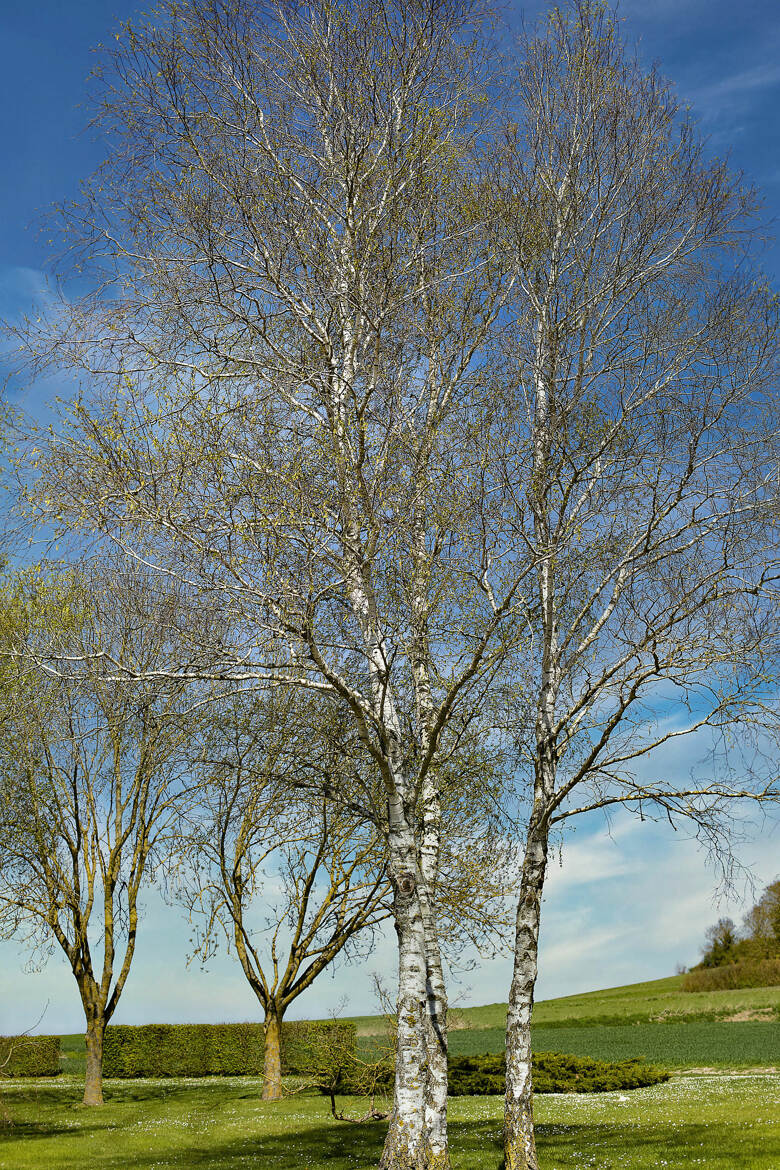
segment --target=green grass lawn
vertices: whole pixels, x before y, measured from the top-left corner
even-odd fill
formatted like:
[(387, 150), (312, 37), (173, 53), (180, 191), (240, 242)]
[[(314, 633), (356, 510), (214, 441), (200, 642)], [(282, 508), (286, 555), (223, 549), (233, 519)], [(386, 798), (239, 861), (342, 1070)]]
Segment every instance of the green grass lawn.
[[(212, 1170), (348, 1170), (375, 1165), (385, 1132), (381, 1122), (354, 1127), (331, 1121), (324, 1099), (300, 1095), (272, 1105), (258, 1100), (259, 1082), (247, 1078), (195, 1081), (108, 1082), (106, 1107), (92, 1111), (79, 1105), (80, 1084), (69, 1075), (55, 1082), (9, 1082), (0, 1089), (0, 1170), (173, 1170), (196, 1167)], [(780, 1075), (744, 1074), (677, 1078), (668, 1083), (626, 1094), (540, 1097), (536, 1102), (542, 1170), (654, 1170), (658, 1167), (718, 1170), (776, 1170), (780, 1164)], [(496, 1170), (500, 1160), (501, 1102), (500, 1098), (455, 1098), (451, 1103), (451, 1137), (455, 1170)]]

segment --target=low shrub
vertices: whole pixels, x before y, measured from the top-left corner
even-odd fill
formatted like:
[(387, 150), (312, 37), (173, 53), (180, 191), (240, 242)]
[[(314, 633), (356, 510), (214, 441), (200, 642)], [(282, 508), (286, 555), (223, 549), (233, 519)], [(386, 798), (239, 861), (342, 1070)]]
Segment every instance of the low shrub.
[(41, 1077), (56, 1076), (60, 1074), (60, 1036), (13, 1036), (0, 1038), (0, 1077)]
[(720, 966), (694, 968), (685, 975), (682, 984), (682, 991), (693, 992), (774, 986), (780, 985), (780, 958), (766, 958), (741, 961)]
[[(535, 1093), (568, 1092), (588, 1093), (630, 1089), (656, 1084), (669, 1079), (669, 1074), (664, 1070), (635, 1059), (618, 1062), (604, 1062), (565, 1054), (548, 1052), (533, 1054), (533, 1085)], [(449, 1064), (449, 1092), (451, 1096), (501, 1095), (505, 1092), (505, 1057), (503, 1053), (464, 1057), (451, 1057)]]
[[(143, 1025), (139, 1026), (120, 1025), (107, 1027), (104, 1045), (104, 1076), (117, 1078), (227, 1076), (262, 1075), (264, 1059), (264, 1027), (257, 1023), (232, 1023), (228, 1024)], [(321, 1064), (325, 1042), (355, 1052), (355, 1024), (344, 1021), (290, 1021), (282, 1024), (282, 1071), (312, 1077)]]

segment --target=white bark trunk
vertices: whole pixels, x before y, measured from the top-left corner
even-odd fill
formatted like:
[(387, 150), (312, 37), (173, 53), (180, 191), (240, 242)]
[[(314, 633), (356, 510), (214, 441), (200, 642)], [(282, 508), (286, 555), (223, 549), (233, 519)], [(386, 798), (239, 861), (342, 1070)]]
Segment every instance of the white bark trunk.
[(531, 1050), (531, 1019), (538, 962), (538, 941), (541, 901), (546, 868), (548, 844), (547, 831), (534, 813), (529, 827), (516, 921), (516, 937), (514, 967), (508, 1007), (506, 1045), (506, 1087), (504, 1141), (506, 1170), (538, 1170), (534, 1131)]
[(394, 912), (399, 951), (399, 982), (397, 1008), (397, 1043), (395, 1073), (394, 1106), (380, 1164), (381, 1170), (421, 1170), (425, 1163), (426, 1035), (425, 1031), (427, 962), (424, 927), (419, 898), (416, 844), (412, 827), (408, 823), (398, 798), (389, 801), (390, 825), (391, 874), (394, 886)]
[(424, 886), (420, 893), (420, 899), (425, 937), (427, 962), (425, 1031), (427, 1066), (425, 1101), (425, 1134), (426, 1170), (447, 1170), (450, 1166), (447, 1125), (448, 1063), (447, 1002), (440, 950), (428, 888)]

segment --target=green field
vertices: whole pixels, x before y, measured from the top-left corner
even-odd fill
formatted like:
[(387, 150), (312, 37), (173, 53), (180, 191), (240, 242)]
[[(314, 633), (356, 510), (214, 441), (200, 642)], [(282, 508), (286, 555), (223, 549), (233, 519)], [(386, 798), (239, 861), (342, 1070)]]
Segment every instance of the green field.
[[(756, 988), (688, 994), (681, 990), (682, 976), (675, 977), (541, 1002), (534, 1008), (532, 1034), (535, 1051), (558, 1051), (605, 1060), (621, 1060), (637, 1056), (673, 1069), (711, 1067), (767, 1067), (780, 1065), (780, 987)], [(450, 1049), (454, 1056), (503, 1051), (506, 1004), (497, 1004), (451, 1011)], [(379, 1017), (356, 1017), (360, 1047), (367, 1051), (384, 1026)]]
[[(108, 1082), (105, 1108), (88, 1110), (79, 1105), (80, 1085), (70, 1075), (55, 1082), (12, 1082), (1, 1086), (0, 1099), (0, 1170), (183, 1170), (194, 1167), (211, 1170), (348, 1170), (376, 1165), (384, 1134), (382, 1122), (353, 1127), (332, 1121), (323, 1098), (300, 1095), (276, 1104), (259, 1101), (259, 1081), (247, 1078), (194, 1081)], [(666, 1084), (622, 1094), (544, 1096), (536, 1100), (542, 1170), (654, 1170), (658, 1167), (705, 1170), (776, 1170), (780, 1163), (780, 1075), (681, 1076)], [(500, 1160), (501, 1098), (454, 1098), (450, 1111), (454, 1170), (497, 1170)]]
[[(693, 1022), (685, 1024), (651, 1024), (555, 1027), (532, 1027), (532, 1043), (535, 1051), (556, 1051), (603, 1060), (617, 1061), (637, 1057), (674, 1069), (710, 1067), (766, 1067), (780, 1064), (780, 1023), (746, 1022), (726, 1024), (709, 1022)], [(450, 1049), (454, 1056), (503, 1051), (505, 1037), (503, 1028), (456, 1031), (450, 1035)]]
[[(717, 1073), (676, 1075), (669, 1083), (621, 1094), (539, 1096), (536, 1102), (542, 1170), (655, 1170), (656, 1166), (709, 1170), (778, 1170), (780, 1159), (780, 987), (686, 995), (677, 977), (539, 1003), (534, 1013), (533, 1047), (617, 1060), (640, 1055), (673, 1069), (722, 1069)], [(348, 1170), (376, 1165), (384, 1134), (381, 1122), (352, 1127), (332, 1121), (323, 1098), (303, 1093), (276, 1104), (259, 1101), (260, 1082), (251, 1078), (107, 1082), (105, 1108), (91, 1111), (80, 1106), (83, 1037), (62, 1037), (64, 1076), (56, 1081), (14, 1081), (0, 1085), (0, 1170), (154, 1170), (201, 1167), (205, 1170), (238, 1170), (262, 1165), (263, 1170)], [(453, 1170), (497, 1170), (500, 1163), (501, 1099), (491, 1097), (450, 1099)], [(452, 1054), (501, 1051), (504, 1041), (504, 1004), (453, 1011)], [(357, 1019), (361, 1048), (375, 1047), (384, 1025), (379, 1017)], [(754, 1068), (750, 1073), (726, 1072), (722, 1066)]]
[[(735, 1016), (745, 1019), (780, 1020), (780, 987), (770, 987), (690, 993), (682, 991), (682, 975), (667, 978), (539, 1002), (534, 1007), (533, 1023), (540, 1027), (560, 1027), (701, 1021), (726, 1021)], [(452, 1030), (504, 1028), (506, 1004), (499, 1003), (478, 1007), (452, 1008)], [(375, 1033), (381, 1029), (381, 1021), (375, 1016), (354, 1017), (359, 1035)]]

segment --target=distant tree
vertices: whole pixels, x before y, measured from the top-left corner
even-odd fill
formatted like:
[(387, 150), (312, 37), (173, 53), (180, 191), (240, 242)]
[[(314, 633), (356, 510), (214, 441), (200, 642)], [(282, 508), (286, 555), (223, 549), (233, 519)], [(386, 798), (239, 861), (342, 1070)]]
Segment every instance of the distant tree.
[(732, 961), (734, 954), (734, 948), (737, 941), (737, 932), (736, 927), (732, 919), (728, 917), (722, 917), (713, 925), (708, 928), (705, 934), (707, 943), (700, 966), (707, 967), (720, 966), (727, 962)]
[[(175, 589), (154, 596), (141, 575), (112, 564), (57, 573), (29, 571), (10, 578), (4, 586), (0, 641), (3, 699), (0, 721), (0, 934), (34, 945), (40, 955), (59, 945), (67, 959), (77, 984), (86, 1022), (85, 1105), (102, 1105), (102, 1062), (105, 1027), (115, 1012), (130, 972), (139, 928), (139, 896), (152, 871), (156, 850), (174, 822), (174, 811), (186, 786), (186, 744), (193, 732), (193, 718), (184, 716), (187, 685), (132, 680), (166, 657), (173, 610), (179, 606)], [(122, 656), (127, 672), (123, 680), (107, 677), (101, 653), (107, 649)], [(82, 662), (77, 679), (70, 676), (71, 656)], [(37, 665), (44, 656), (49, 669)]]
[[(265, 1043), (263, 1099), (281, 1098), (281, 1027), (287, 1009), (338, 957), (370, 944), (372, 929), (391, 913), (392, 888), (387, 875), (384, 844), (379, 832), (359, 811), (347, 808), (345, 768), (352, 764), (339, 737), (340, 727), (325, 704), (304, 703), (294, 692), (275, 691), (219, 704), (209, 718), (200, 767), (197, 805), (183, 822), (174, 847), (183, 864), (179, 893), (198, 929), (196, 952), (205, 962), (218, 945), (220, 934), (234, 951), (264, 1013)], [(330, 801), (326, 793), (338, 788), (343, 802)]]
[(743, 935), (746, 940), (760, 944), (768, 944), (772, 945), (780, 950), (780, 880), (775, 880), (766, 887), (761, 897), (748, 913), (743, 923)]

